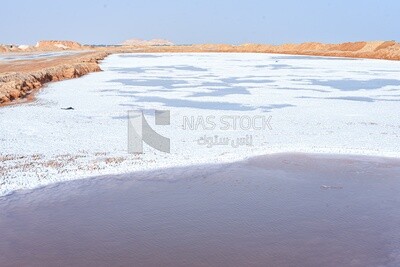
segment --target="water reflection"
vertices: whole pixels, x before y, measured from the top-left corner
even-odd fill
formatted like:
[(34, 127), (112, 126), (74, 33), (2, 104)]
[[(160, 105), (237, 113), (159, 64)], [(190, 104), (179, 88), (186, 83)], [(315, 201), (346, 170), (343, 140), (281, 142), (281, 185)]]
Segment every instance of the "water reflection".
[(400, 203), (400, 164), (398, 160), (374, 158), (283, 154), (260, 157), (232, 164), (198, 166), (170, 169), (69, 182), (32, 191), (17, 193), (6, 198), (0, 199), (0, 230), (2, 234), (0, 241), (0, 266), (114, 266), (284, 266), (331, 267), (344, 266), (367, 267), (400, 267), (400, 214), (398, 210)]

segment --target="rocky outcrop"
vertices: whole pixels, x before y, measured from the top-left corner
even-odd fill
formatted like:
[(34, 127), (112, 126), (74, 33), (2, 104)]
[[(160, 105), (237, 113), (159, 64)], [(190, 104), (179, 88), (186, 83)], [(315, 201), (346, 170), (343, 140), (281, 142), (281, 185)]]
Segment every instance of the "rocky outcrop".
[(76, 42), (72, 41), (60, 41), (55, 40), (51, 41), (39, 41), (35, 46), (25, 45), (16, 45), (10, 44), (8, 45), (0, 44), (0, 53), (5, 52), (24, 52), (45, 51), (49, 51), (72, 50), (78, 50), (88, 48), (87, 46), (83, 46), (80, 44)]
[(18, 45), (8, 44), (10, 45), (6, 45), (2, 44), (4, 45), (0, 45), (0, 52), (18, 52), (22, 50), (18, 48)]
[(79, 49), (83, 46), (77, 42), (71, 41), (48, 40), (46, 40), (44, 41), (39, 41), (36, 45), (35, 47), (41, 50), (62, 50), (75, 49)]
[(122, 45), (129, 46), (169, 46), (174, 45), (173, 43), (167, 40), (161, 39), (144, 40), (138, 39), (131, 39), (122, 43)]

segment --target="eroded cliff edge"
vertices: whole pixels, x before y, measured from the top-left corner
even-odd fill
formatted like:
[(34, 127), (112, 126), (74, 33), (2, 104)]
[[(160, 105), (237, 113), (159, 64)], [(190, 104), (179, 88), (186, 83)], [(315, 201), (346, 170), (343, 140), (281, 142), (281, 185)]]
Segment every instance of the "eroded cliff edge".
[(91, 72), (96, 72), (101, 70), (99, 66), (98, 62), (110, 54), (106, 52), (90, 52), (88, 53), (82, 53), (78, 55), (67, 56), (50, 60), (24, 60), (7, 64), (0, 65), (0, 104), (2, 105), (7, 104), (15, 100), (26, 97), (31, 93), (40, 88), (46, 83), (51, 82), (80, 77)]

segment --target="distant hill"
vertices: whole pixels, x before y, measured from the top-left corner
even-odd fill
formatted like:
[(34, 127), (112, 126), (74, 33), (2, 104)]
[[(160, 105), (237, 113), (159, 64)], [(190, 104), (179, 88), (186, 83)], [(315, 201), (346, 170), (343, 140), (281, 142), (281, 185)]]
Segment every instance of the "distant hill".
[(82, 47), (82, 45), (76, 42), (72, 41), (51, 40), (50, 40), (47, 40), (43, 41), (39, 41), (36, 45), (35, 47), (41, 49), (65, 49), (78, 49)]
[(130, 39), (123, 42), (122, 45), (129, 46), (169, 46), (174, 45), (173, 43), (167, 40), (161, 39), (144, 40), (138, 39)]

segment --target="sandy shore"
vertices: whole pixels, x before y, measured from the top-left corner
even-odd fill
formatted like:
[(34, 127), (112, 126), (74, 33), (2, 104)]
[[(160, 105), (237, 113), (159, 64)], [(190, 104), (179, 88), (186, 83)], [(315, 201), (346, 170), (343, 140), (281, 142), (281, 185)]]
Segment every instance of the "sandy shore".
[[(47, 57), (27, 60), (21, 57), (21, 60), (3, 61), (0, 60), (0, 106), (9, 104), (14, 101), (27, 97), (33, 92), (41, 87), (48, 82), (59, 81), (79, 77), (88, 73), (93, 72), (100, 71), (99, 62), (110, 54), (120, 53), (151, 52), (157, 53), (212, 52), (243, 53), (270, 53), (319, 56), (340, 57), (363, 58), (395, 60), (400, 60), (400, 44), (393, 41), (388, 41), (384, 42), (360, 42), (337, 44), (329, 44), (313, 43), (274, 45), (248, 44), (241, 45), (211, 44), (180, 46), (155, 46), (139, 47), (133, 46), (87, 47), (84, 46), (79, 49), (72, 50), (83, 52), (55, 57)], [(46, 48), (45, 52), (49, 53), (50, 51)], [(41, 50), (39, 50), (31, 53), (37, 53)], [(8, 53), (1, 53), (0, 55), (4, 55)]]

